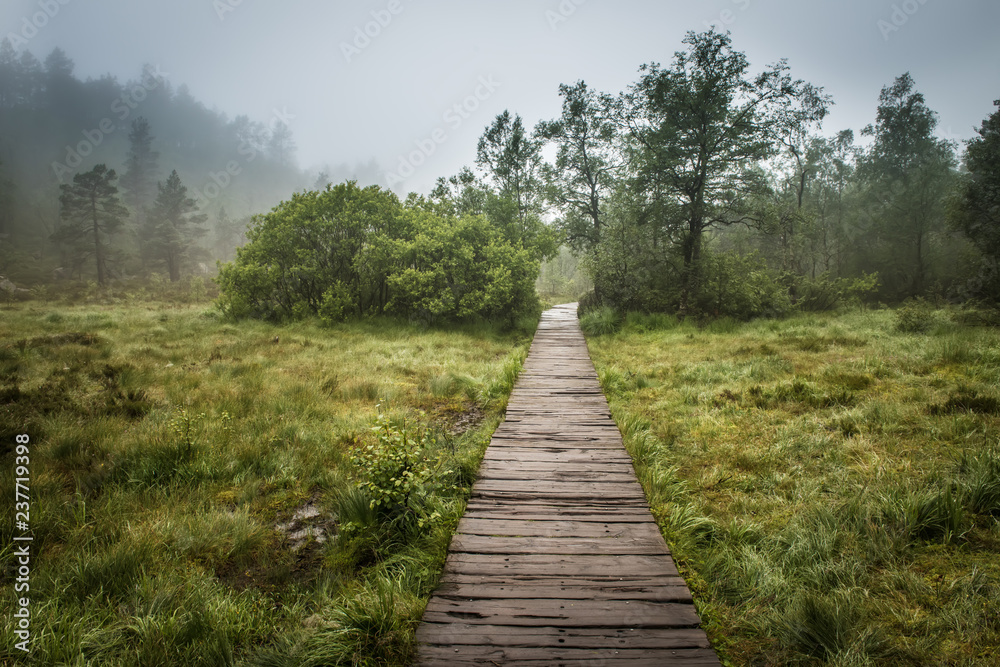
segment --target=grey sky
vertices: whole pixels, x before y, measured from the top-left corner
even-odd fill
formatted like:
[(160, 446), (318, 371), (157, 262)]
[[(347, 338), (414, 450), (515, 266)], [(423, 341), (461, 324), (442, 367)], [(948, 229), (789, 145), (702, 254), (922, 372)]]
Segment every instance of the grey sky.
[[(583, 79), (598, 90), (617, 93), (636, 80), (638, 66), (647, 62), (669, 63), (687, 30), (702, 30), (712, 23), (732, 30), (734, 47), (747, 53), (753, 70), (787, 57), (793, 76), (824, 87), (837, 103), (822, 130), (827, 134), (872, 123), (880, 88), (909, 70), (930, 107), (940, 114), (942, 137), (967, 140), (1000, 98), (1000, 4), (994, 0), (848, 0), (820, 2), (745, 0), (690, 2), (635, 0), (375, 0), (371, 1), (273, 0), (0, 0), (0, 30), (19, 34), (28, 20), (46, 7), (51, 15), (27, 44), (39, 59), (59, 45), (75, 60), (79, 77), (116, 74), (121, 81), (137, 77), (143, 61), (159, 66), (175, 87), (186, 83), (198, 100), (231, 116), (242, 113), (267, 123), (276, 111), (289, 114), (303, 168), (376, 161), (385, 171), (397, 171), (401, 157), (434, 145), (433, 151), (396, 190), (426, 192), (437, 178), (474, 162), (476, 140), (488, 123), (505, 108), (521, 114), (529, 126), (559, 113), (558, 85)], [(376, 37), (348, 59), (342, 49), (367, 27)]]

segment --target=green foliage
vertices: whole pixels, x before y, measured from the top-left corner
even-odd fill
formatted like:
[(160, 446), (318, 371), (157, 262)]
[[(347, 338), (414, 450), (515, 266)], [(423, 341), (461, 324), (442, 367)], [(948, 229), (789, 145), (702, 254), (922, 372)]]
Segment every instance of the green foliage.
[(123, 226), (127, 211), (118, 196), (118, 189), (114, 184), (117, 179), (116, 172), (99, 163), (91, 171), (75, 175), (72, 184), (60, 185), (60, 216), (64, 223), (53, 236), (54, 240), (61, 244), (71, 253), (74, 269), (80, 271), (85, 261), (92, 256), (96, 263), (97, 283), (104, 286), (108, 278), (109, 265), (114, 258), (109, 239)]
[(538, 123), (535, 135), (556, 144), (557, 150), (554, 165), (543, 164), (542, 172), (546, 185), (546, 199), (564, 210), (564, 217), (557, 223), (566, 243), (575, 250), (588, 250), (601, 241), (606, 202), (614, 187), (618, 160), (614, 144), (619, 130), (607, 114), (598, 94), (582, 80), (573, 85), (560, 84), (559, 93), (563, 100), (561, 117), (556, 120)]
[(755, 254), (745, 255), (730, 253), (708, 254), (702, 259), (703, 282), (696, 300), (698, 311), (714, 317), (729, 317), (741, 320), (747, 320), (761, 316), (775, 317), (787, 314), (792, 307), (787, 291), (763, 260)]
[(933, 306), (921, 298), (914, 298), (907, 301), (895, 311), (896, 325), (897, 330), (904, 333), (927, 333), (934, 324), (935, 316)]
[[(370, 497), (370, 506), (384, 522), (397, 525), (403, 533), (422, 528), (441, 517), (438, 512), (429, 508), (428, 501), (440, 484), (440, 478), (451, 473), (441, 470), (440, 460), (436, 464), (431, 458), (434, 441), (427, 429), (413, 430), (404, 424), (394, 424), (386, 414), (380, 412), (372, 429), (375, 442), (356, 446), (351, 452), (351, 460), (361, 475), (360, 485)], [(353, 529), (349, 526), (344, 528), (349, 532)]]
[(955, 155), (952, 144), (934, 135), (938, 121), (937, 114), (927, 107), (923, 95), (917, 91), (913, 78), (907, 72), (881, 91), (875, 126), (867, 126), (862, 133), (875, 139), (859, 163), (858, 175), (866, 190), (866, 207), (873, 221), (867, 237), (869, 241), (858, 254), (868, 259), (863, 264), (879, 264), (886, 268), (879, 269), (886, 293), (897, 299), (924, 295), (936, 277), (935, 271), (942, 263), (933, 261), (935, 249), (945, 247), (945, 201), (954, 184)]
[(328, 325), (344, 320), (347, 315), (353, 310), (350, 293), (347, 287), (341, 281), (335, 281), (323, 294), (318, 314), (321, 320)]
[(827, 274), (822, 274), (814, 278), (806, 276), (800, 277), (795, 284), (797, 299), (796, 306), (801, 310), (809, 312), (821, 312), (834, 310), (841, 305), (850, 304), (861, 304), (878, 290), (879, 279), (877, 274), (873, 273), (857, 278), (834, 278)]
[(396, 247), (402, 268), (388, 277), (387, 284), (392, 295), (389, 311), (430, 323), (442, 320), (466, 320), (478, 317), (493, 319), (505, 317), (511, 321), (524, 312), (533, 309), (538, 300), (533, 289), (539, 266), (528, 251), (505, 242), (483, 217), (441, 218), (429, 213), (414, 212), (414, 225), (419, 230), (412, 238), (400, 240)]
[(330, 289), (337, 300), (329, 304), (334, 312), (340, 299), (340, 285), (349, 289), (351, 310), (356, 313), (381, 312), (388, 301), (384, 287), (389, 271), (389, 239), (399, 236), (404, 214), (395, 196), (376, 187), (360, 188), (352, 181), (322, 191), (297, 193), (264, 216), (256, 218), (248, 233), (249, 243), (238, 250), (236, 261), (222, 266), (217, 280), (222, 291), (220, 306), (229, 316), (279, 320), (293, 319), (308, 314), (318, 314)]
[(969, 141), (966, 149), (965, 160), (968, 173), (961, 184), (949, 212), (952, 224), (962, 230), (982, 255), (978, 274), (967, 287), (972, 296), (995, 304), (1000, 302), (1000, 220), (997, 215), (1000, 210), (1000, 99), (994, 103), (998, 108), (983, 123), (977, 131), (978, 136)]
[(604, 306), (586, 313), (580, 317), (580, 326), (584, 333), (589, 336), (600, 336), (615, 333), (620, 327), (622, 323), (622, 315), (609, 306)]
[(537, 217), (540, 208), (539, 203), (540, 186), (538, 176), (541, 159), (541, 142), (529, 135), (520, 116), (505, 110), (487, 128), (477, 145), (477, 164), (484, 169), (495, 183), (500, 199), (513, 205), (514, 214), (509, 226), (518, 235), (514, 238), (527, 244), (539, 227)]
[[(683, 316), (696, 311), (695, 302), (701, 292), (703, 239), (707, 229), (754, 217), (754, 201), (768, 191), (763, 162), (777, 154), (781, 138), (824, 116), (830, 100), (821, 90), (792, 77), (784, 60), (757, 75), (751, 75), (745, 54), (733, 48), (730, 35), (711, 30), (702, 33), (688, 32), (683, 42), (686, 48), (676, 54), (669, 68), (655, 63), (642, 66), (640, 79), (613, 104), (613, 113), (634, 141), (637, 150), (627, 151), (637, 178), (633, 186), (638, 199), (646, 199), (639, 226), (652, 228), (652, 246), (669, 245), (680, 256), (677, 309)], [(646, 267), (635, 261), (631, 273), (641, 276)], [(632, 304), (611, 302), (625, 309), (635, 308)]]
[(737, 325), (724, 334), (686, 324), (656, 327), (631, 314), (617, 333), (588, 339), (591, 354), (654, 514), (693, 593), (709, 636), (724, 662), (735, 664), (901, 664), (976, 663), (1000, 645), (1000, 603), (996, 597), (1000, 468), (995, 446), (997, 437), (995, 329), (936, 325), (922, 346), (896, 327), (892, 310), (810, 314)]
[(300, 193), (258, 220), (249, 233), (250, 243), (239, 250), (235, 261), (221, 267), (218, 280), (222, 293), (219, 305), (227, 315), (275, 320), (299, 319), (316, 314), (329, 324), (353, 315), (393, 313), (427, 324), (442, 321), (506, 318), (510, 323), (538, 306), (533, 286), (540, 267), (532, 249), (509, 240), (483, 216), (443, 216), (428, 210), (427, 203), (417, 199), (404, 207), (393, 194), (374, 186), (362, 189), (351, 181), (319, 192)]
[(203, 225), (208, 216), (199, 212), (198, 203), (188, 195), (188, 189), (182, 184), (178, 173), (174, 169), (164, 183), (157, 183), (158, 195), (149, 214), (144, 231), (144, 257), (165, 267), (172, 282), (179, 282), (182, 269), (197, 259), (204, 259), (204, 253), (195, 241), (207, 233)]

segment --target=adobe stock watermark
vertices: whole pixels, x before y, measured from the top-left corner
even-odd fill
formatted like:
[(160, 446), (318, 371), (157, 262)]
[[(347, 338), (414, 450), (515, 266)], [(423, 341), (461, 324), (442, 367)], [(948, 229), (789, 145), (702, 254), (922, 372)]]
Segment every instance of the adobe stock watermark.
[(14, 48), (19, 50), (28, 46), (28, 43), (60, 13), (61, 8), (69, 4), (73, 0), (38, 0), (37, 5), (40, 10), (22, 18), (20, 30), (8, 32), (7, 36)]
[(888, 42), (892, 34), (901, 30), (920, 9), (923, 5), (927, 4), (928, 0), (904, 0), (902, 3), (892, 5), (892, 11), (888, 19), (880, 19), (877, 24), (885, 42)]
[(213, 0), (213, 8), (217, 15), (220, 22), (224, 22), (227, 14), (235, 12), (238, 7), (242, 5), (243, 0)]
[(83, 139), (75, 145), (66, 145), (66, 159), (62, 162), (52, 162), (52, 168), (59, 181), (63, 182), (65, 176), (72, 174), (94, 150), (104, 142), (105, 138), (123, 127), (132, 114), (147, 97), (150, 93), (163, 85), (170, 75), (161, 71), (157, 65), (153, 72), (145, 71), (143, 80), (128, 90), (120, 97), (115, 99), (110, 106), (110, 111), (117, 119), (106, 117), (100, 120), (95, 128), (82, 131)]
[(405, 7), (402, 0), (389, 0), (384, 9), (370, 11), (372, 20), (355, 27), (353, 38), (350, 42), (344, 41), (339, 45), (347, 63), (351, 63), (353, 59), (360, 55), (389, 27), (396, 17), (404, 11)]
[[(194, 188), (192, 194), (198, 205), (202, 207), (221, 196), (223, 192), (233, 184), (235, 178), (242, 174), (246, 165), (254, 161), (259, 155), (258, 148), (244, 139), (237, 148), (238, 159), (229, 160), (224, 167), (216, 172), (209, 172), (208, 177), (201, 187)], [(296, 116), (288, 112), (287, 107), (281, 110), (275, 109), (269, 125), (273, 128), (280, 124), (288, 125)]]
[[(736, 23), (738, 19), (738, 14), (731, 9), (723, 9), (715, 20), (707, 20), (703, 21), (704, 26), (710, 30), (714, 29), (720, 32)], [(752, 0), (731, 0), (731, 2), (739, 11), (744, 12), (750, 8)]]
[(545, 16), (551, 31), (555, 32), (560, 25), (567, 22), (587, 0), (562, 0), (555, 10), (550, 9), (545, 12)]
[(386, 172), (386, 182), (390, 188), (403, 183), (409, 178), (436, 153), (437, 149), (449, 139), (448, 130), (456, 131), (503, 85), (491, 76), (479, 76), (477, 88), (471, 94), (445, 111), (442, 115), (443, 126), (436, 128), (425, 137), (414, 141), (415, 149), (406, 154), (400, 155), (397, 169), (393, 172)]

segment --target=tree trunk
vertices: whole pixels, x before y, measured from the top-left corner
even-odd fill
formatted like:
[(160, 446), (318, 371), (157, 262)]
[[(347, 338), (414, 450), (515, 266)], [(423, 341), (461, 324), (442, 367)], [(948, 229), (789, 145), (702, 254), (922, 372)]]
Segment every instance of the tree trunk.
[(692, 220), (689, 224), (689, 229), (683, 243), (684, 263), (682, 274), (682, 284), (678, 314), (681, 319), (685, 318), (690, 312), (692, 296), (697, 294), (700, 279), (699, 270), (701, 242), (701, 224)]
[(93, 231), (95, 246), (95, 255), (97, 267), (98, 285), (105, 286), (105, 269), (104, 264), (105, 260), (102, 245), (100, 241), (100, 228), (98, 219), (96, 198), (92, 198), (91, 202), (92, 208)]
[(177, 282), (180, 280), (179, 263), (179, 259), (175, 253), (171, 252), (168, 256), (168, 268), (171, 282)]

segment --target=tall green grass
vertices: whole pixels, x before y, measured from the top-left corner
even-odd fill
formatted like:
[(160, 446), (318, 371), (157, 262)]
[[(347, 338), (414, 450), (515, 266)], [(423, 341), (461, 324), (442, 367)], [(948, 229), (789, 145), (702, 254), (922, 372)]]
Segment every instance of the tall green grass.
[[(524, 358), (534, 322), (510, 330), (482, 323), (442, 330), (377, 319), (326, 327), (309, 321), (287, 326), (225, 321), (205, 305), (142, 301), (141, 294), (111, 298), (106, 294), (82, 306), (33, 301), (5, 308), (0, 320), (0, 463), (11, 469), (13, 433), (31, 434), (33, 558), (31, 578), (33, 658), (37, 664), (164, 665), (323, 664), (406, 664), (412, 654), (414, 628), (444, 561), (447, 546), (484, 451)], [(370, 443), (379, 405), (390, 419), (426, 429), (445, 476), (425, 500), (435, 519), (417, 533), (401, 532), (378, 521), (361, 487), (363, 472), (350, 463), (350, 449)], [(0, 664), (20, 659), (9, 624), (0, 633)], [(13, 498), (13, 481), (8, 474), (0, 482), (0, 493)], [(12, 525), (0, 525), (0, 544), (11, 544)], [(13, 596), (2, 597), (0, 615), (12, 614)], [(12, 565), (10, 549), (0, 552), (0, 567)]]
[[(589, 333), (590, 352), (654, 513), (695, 596), (713, 644), (730, 664), (820, 664), (843, 665), (985, 664), (1000, 651), (1000, 475), (999, 330), (962, 324), (951, 312), (928, 310), (925, 304), (900, 313), (873, 311), (694, 327), (627, 314), (615, 330)], [(917, 327), (920, 317), (932, 324)]]

